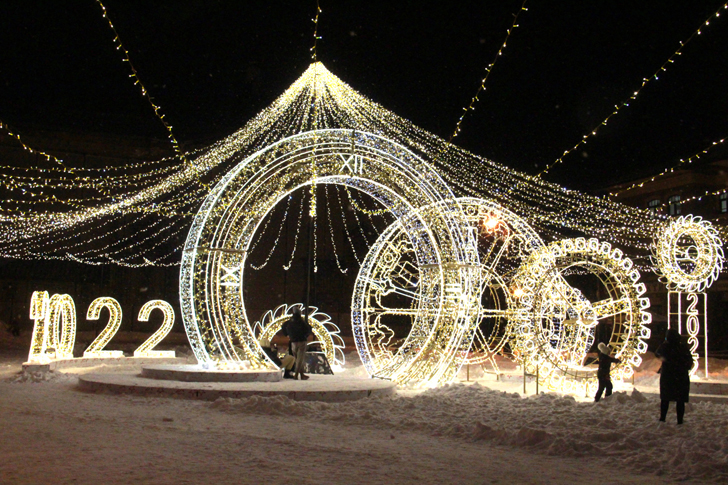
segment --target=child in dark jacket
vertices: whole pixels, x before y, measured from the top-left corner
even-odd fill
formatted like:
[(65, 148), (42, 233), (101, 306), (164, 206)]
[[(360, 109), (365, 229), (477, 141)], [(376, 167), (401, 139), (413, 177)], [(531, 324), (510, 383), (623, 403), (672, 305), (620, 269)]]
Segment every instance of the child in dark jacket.
[(599, 385), (595, 398), (595, 402), (599, 402), (602, 396), (602, 393), (606, 390), (605, 397), (609, 397), (612, 394), (613, 386), (610, 375), (612, 363), (620, 363), (620, 360), (610, 356), (611, 349), (606, 343), (599, 343), (598, 348), (599, 357), (597, 374)]

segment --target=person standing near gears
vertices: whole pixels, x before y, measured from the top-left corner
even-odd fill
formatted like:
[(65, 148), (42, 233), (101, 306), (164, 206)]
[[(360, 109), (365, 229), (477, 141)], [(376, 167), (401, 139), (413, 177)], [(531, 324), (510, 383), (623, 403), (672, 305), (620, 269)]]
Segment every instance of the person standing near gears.
[(682, 425), (685, 409), (685, 403), (689, 402), (690, 382), (690, 371), (693, 365), (693, 358), (687, 345), (682, 340), (680, 333), (676, 329), (672, 328), (667, 331), (665, 342), (655, 352), (656, 357), (662, 361), (662, 365), (659, 371), (660, 375), (660, 394), (661, 404), (659, 421), (665, 422), (670, 401), (676, 401), (677, 424)]
[(292, 353), (295, 357), (295, 379), (306, 380), (310, 377), (304, 374), (304, 367), (307, 342), (308, 337), (313, 332), (307, 320), (302, 317), (300, 308), (294, 307), (292, 313), (292, 317), (283, 324), (282, 330), (285, 335), (289, 337), (290, 345)]
[(611, 348), (605, 343), (601, 342), (598, 346), (598, 368), (597, 375), (599, 386), (595, 398), (595, 402), (599, 402), (602, 396), (602, 393), (606, 390), (605, 397), (609, 397), (612, 393), (613, 387), (611, 380), (611, 363), (620, 363), (620, 360), (610, 356)]

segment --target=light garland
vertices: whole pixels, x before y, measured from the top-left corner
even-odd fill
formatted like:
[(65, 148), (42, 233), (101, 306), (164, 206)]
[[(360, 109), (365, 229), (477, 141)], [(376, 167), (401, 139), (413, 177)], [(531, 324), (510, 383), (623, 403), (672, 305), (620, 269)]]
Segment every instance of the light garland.
[(475, 105), (479, 100), (480, 93), (486, 89), (485, 85), (492, 69), (497, 61), (503, 53), (507, 45), (508, 40), (513, 31), (519, 26), (517, 22), (519, 15), (524, 11), (528, 11), (525, 7), (527, 0), (524, 0), (518, 12), (514, 15), (514, 19), (512, 25), (507, 31), (505, 39), (491, 63), (487, 66), (485, 74), (475, 95), (471, 100), (469, 105), (463, 109), (463, 112), (457, 123), (454, 131), (450, 136), (448, 143), (452, 143), (453, 139), (458, 135), (461, 130), (462, 123), (467, 113), (475, 109)]
[(721, 10), (728, 10), (728, 3), (725, 3), (705, 20), (685, 41), (680, 42), (680, 46), (659, 68), (652, 76), (643, 79), (641, 84), (628, 99), (629, 100), (615, 106), (613, 111), (598, 125), (589, 133), (583, 136), (582, 139), (571, 148), (566, 150), (559, 158), (550, 164), (536, 176), (540, 177), (545, 174), (556, 165), (562, 163), (565, 156), (571, 153), (582, 145), (587, 143), (588, 139), (596, 135), (600, 128), (606, 125), (609, 120), (620, 112), (623, 107), (627, 107), (631, 101), (636, 99), (639, 94), (647, 84), (654, 80), (658, 80), (661, 73), (667, 71), (669, 64), (673, 64), (678, 56), (682, 55), (682, 50), (689, 42), (702, 33), (702, 29), (708, 26), (713, 18), (719, 18)]
[(163, 125), (167, 132), (168, 137), (175, 151), (185, 164), (189, 162), (180, 148), (179, 144), (172, 131), (172, 126), (167, 123), (164, 115), (161, 111), (161, 107), (154, 103), (151, 96), (139, 77), (137, 72), (129, 56), (129, 53), (123, 45), (119, 34), (108, 15), (107, 9), (100, 0), (95, 0), (101, 8), (103, 13), (103, 18), (107, 20), (109, 27), (115, 36), (113, 40), (117, 51), (123, 52), (123, 62), (127, 63), (132, 74), (130, 76), (134, 81), (134, 85), (138, 85), (142, 95), (148, 102), (152, 108), (155, 115)]
[[(686, 159), (680, 159), (678, 164), (672, 167), (668, 168), (644, 181), (634, 183), (625, 188), (609, 193), (610, 196), (615, 197), (638, 187), (642, 187), (647, 183), (653, 182), (657, 179), (667, 174), (672, 173), (680, 166), (692, 164), (695, 160), (699, 159), (701, 155), (707, 154), (711, 149), (724, 143), (726, 139), (721, 139), (721, 140), (713, 142), (708, 148), (704, 149), (692, 156)], [(710, 193), (707, 190), (706, 193), (701, 196), (696, 196), (687, 200), (694, 200)], [(664, 207), (668, 204), (663, 204), (658, 207)], [(715, 195), (716, 193), (711, 194)]]
[[(27, 192), (22, 198), (0, 202), (0, 256), (16, 258), (64, 258), (94, 264), (105, 264), (112, 260), (126, 266), (171, 265), (177, 261), (181, 245), (175, 238), (181, 227), (189, 224), (207, 192), (199, 183), (203, 177), (209, 186), (221, 177), (206, 178), (211, 171), (235, 165), (248, 156), (276, 141), (307, 129), (338, 127), (375, 133), (398, 142), (425, 160), (433, 160), (436, 169), (458, 195), (467, 195), (492, 200), (520, 215), (540, 233), (550, 238), (559, 238), (565, 231), (591, 234), (627, 248), (643, 251), (648, 249), (652, 235), (665, 217), (570, 190), (509, 169), (455, 147), (364, 98), (327, 71), (320, 63), (315, 63), (278, 100), (231, 136), (197, 153), (194, 163), (147, 176), (148, 185), (138, 187), (127, 178), (144, 167), (109, 172), (122, 177), (108, 183), (102, 181), (104, 172), (84, 172), (84, 179), (76, 181), (60, 168), (36, 173), (39, 179), (22, 181)], [(103, 188), (96, 199), (69, 198), (67, 187), (71, 184)], [(93, 230), (108, 221), (115, 226), (127, 225), (129, 231), (111, 236)], [(156, 235), (144, 239), (144, 244), (136, 237), (152, 220), (160, 221)], [(87, 206), (70, 211), (57, 200)], [(117, 255), (108, 255), (105, 247), (112, 245), (120, 249)], [(349, 194), (352, 205), (357, 209), (364, 208)], [(67, 241), (63, 251), (58, 250), (58, 240)], [(168, 248), (171, 241), (176, 249), (160, 252), (157, 248)], [(112, 200), (103, 201), (108, 192)], [(53, 180), (66, 181), (57, 185)]]

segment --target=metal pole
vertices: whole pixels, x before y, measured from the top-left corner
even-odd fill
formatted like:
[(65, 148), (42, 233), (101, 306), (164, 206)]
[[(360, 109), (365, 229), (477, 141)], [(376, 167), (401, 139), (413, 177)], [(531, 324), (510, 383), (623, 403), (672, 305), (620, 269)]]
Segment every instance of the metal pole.
[(310, 302), (311, 284), (311, 265), (312, 261), (313, 241), (313, 221), (314, 217), (309, 217), (308, 238), (308, 244), (307, 267), (307, 279), (306, 292), (305, 311), (304, 315), (307, 323), (308, 323), (309, 307)]
[(526, 394), (526, 367), (524, 364), (523, 369), (523, 392), (525, 396)]
[(704, 334), (705, 360), (705, 379), (709, 379), (708, 356), (708, 325), (707, 302), (707, 292), (704, 292), (703, 295), (704, 304), (703, 323)]

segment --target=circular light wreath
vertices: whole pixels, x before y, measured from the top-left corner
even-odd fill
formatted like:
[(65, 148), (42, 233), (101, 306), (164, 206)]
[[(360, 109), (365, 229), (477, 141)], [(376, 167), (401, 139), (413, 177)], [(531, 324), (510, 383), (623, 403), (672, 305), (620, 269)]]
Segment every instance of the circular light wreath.
[(709, 288), (718, 277), (723, 265), (724, 256), (722, 246), (722, 242), (716, 230), (710, 222), (702, 220), (700, 216), (686, 215), (672, 220), (661, 228), (654, 240), (652, 250), (657, 272), (669, 289), (687, 292), (701, 292)]
[[(543, 242), (529, 225), (515, 214), (493, 202), (475, 198), (458, 198), (455, 202), (425, 207), (419, 211), (425, 221), (432, 221), (441, 211), (451, 211), (460, 222), (463, 231), (469, 239), (473, 292), (467, 296), (467, 314), (471, 323), (456, 359), (452, 360), (450, 368), (443, 369), (442, 380), (452, 379), (463, 364), (483, 364), (504, 348), (508, 337), (509, 309), (512, 305), (512, 297), (508, 289), (508, 284), (523, 260), (536, 248), (543, 246)], [(415, 349), (432, 345), (432, 353), (436, 353), (438, 347), (428, 334), (419, 334), (415, 327), (415, 319), (443, 292), (430, 283), (426, 270), (417, 266), (412, 247), (400, 222), (396, 220), (379, 238), (370, 250), (358, 273), (352, 305), (355, 324), (353, 329), (360, 357), (370, 375), (391, 378), (393, 371), (405, 369), (398, 363)]]
[[(534, 251), (518, 272), (512, 284), (513, 294), (517, 296), (511, 345), (528, 372), (539, 375), (539, 380), (552, 389), (568, 392), (589, 392), (596, 383), (596, 369), (592, 366), (584, 366), (586, 357), (595, 340), (595, 329), (602, 321), (611, 330), (608, 343), (615, 351), (615, 356), (622, 361), (612, 369), (612, 376), (618, 380), (630, 377), (641, 362), (640, 354), (646, 352), (650, 329), (645, 325), (651, 322), (651, 315), (645, 310), (650, 307), (649, 299), (642, 296), (646, 291), (644, 283), (639, 282), (640, 274), (629, 258), (625, 257), (619, 249), (612, 249), (610, 244), (593, 239), (576, 238), (559, 241)], [(576, 271), (594, 274), (601, 285), (601, 293), (607, 297), (597, 302), (590, 302), (580, 291), (569, 284), (563, 276)]]
[[(180, 291), (181, 311), (188, 339), (198, 361), (204, 365), (234, 365), (248, 360), (252, 367), (272, 367), (259, 345), (246, 314), (243, 293), (248, 252), (254, 235), (264, 219), (277, 203), (293, 191), (312, 184), (340, 184), (367, 193), (399, 219), (413, 249), (418, 267), (425, 267), (433, 288), (456, 288), (465, 294), (474, 290), (467, 264), (468, 251), (458, 221), (451, 212), (443, 212), (435, 223), (428, 224), (417, 215), (419, 208), (455, 199), (450, 189), (433, 168), (402, 146), (376, 135), (350, 130), (318, 130), (286, 138), (248, 157), (226, 174), (210, 193), (193, 221), (182, 258), (180, 273)], [(447, 311), (443, 310), (445, 297), (441, 295), (430, 301), (416, 321), (417, 333), (424, 335), (435, 334), (446, 343), (436, 360), (440, 363), (432, 368), (422, 364), (427, 359), (415, 351), (403, 362), (410, 368), (418, 367), (412, 378), (425, 381), (439, 381), (438, 370), (455, 357), (470, 323), (459, 301), (448, 301)]]
[[(340, 334), (340, 330), (337, 325), (332, 322), (330, 316), (318, 311), (317, 307), (309, 306), (308, 321), (312, 328), (313, 333), (316, 339), (315, 343), (320, 344), (322, 351), (327, 358), (332, 368), (342, 368), (345, 362), (343, 350), (345, 346)], [(284, 304), (265, 313), (260, 321), (256, 322), (253, 329), (259, 342), (265, 339), (270, 341), (281, 329), (283, 325), (291, 316), (294, 308), (299, 308), (302, 314), (306, 314), (304, 304), (298, 303), (290, 306)]]

